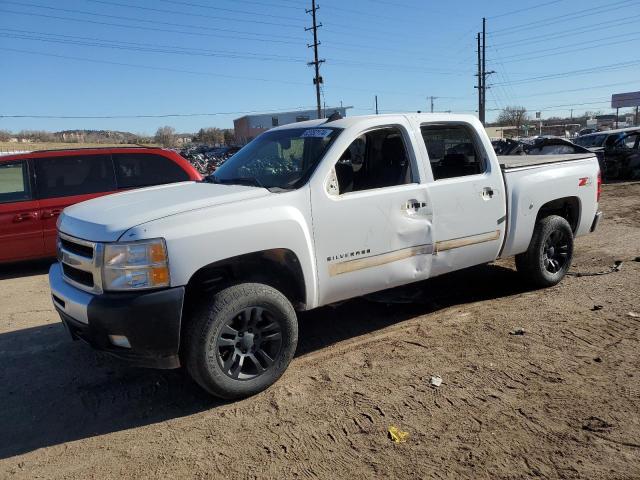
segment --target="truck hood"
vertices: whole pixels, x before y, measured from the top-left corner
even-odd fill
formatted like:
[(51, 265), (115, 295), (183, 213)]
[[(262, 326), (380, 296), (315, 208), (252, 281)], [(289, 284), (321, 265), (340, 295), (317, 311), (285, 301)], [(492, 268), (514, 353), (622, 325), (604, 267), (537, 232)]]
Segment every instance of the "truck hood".
[(58, 225), (59, 230), (71, 236), (92, 241), (116, 241), (129, 229), (138, 225), (169, 216), (199, 209), (271, 195), (266, 189), (247, 186), (214, 184), (197, 182), (183, 182), (129, 191), (97, 198), (71, 206), (65, 209), (60, 217)]

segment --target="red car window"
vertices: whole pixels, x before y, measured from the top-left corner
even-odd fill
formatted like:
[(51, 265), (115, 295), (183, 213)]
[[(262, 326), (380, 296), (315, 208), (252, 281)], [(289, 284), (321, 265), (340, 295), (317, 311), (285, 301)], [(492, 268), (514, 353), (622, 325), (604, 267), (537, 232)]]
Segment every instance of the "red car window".
[(112, 191), (116, 190), (115, 178), (110, 155), (75, 155), (73, 156), (60, 156), (48, 158), (40, 158), (34, 161), (38, 194), (39, 198), (53, 198)]
[(26, 161), (13, 162), (0, 163), (0, 203), (17, 202), (29, 200), (31, 197), (31, 191)]
[(185, 181), (190, 181), (189, 175), (177, 164), (168, 158), (160, 155), (140, 153), (123, 153), (121, 154), (113, 154), (114, 166), (116, 173), (118, 188), (131, 188)]

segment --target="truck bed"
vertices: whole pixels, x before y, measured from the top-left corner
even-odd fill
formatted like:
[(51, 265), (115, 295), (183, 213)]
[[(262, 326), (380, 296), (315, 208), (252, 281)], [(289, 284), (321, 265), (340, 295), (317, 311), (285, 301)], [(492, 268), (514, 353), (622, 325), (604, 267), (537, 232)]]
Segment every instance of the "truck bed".
[(545, 155), (522, 155), (500, 156), (497, 157), (502, 170), (509, 170), (518, 168), (538, 166), (559, 163), (593, 158), (595, 155), (591, 153), (581, 153), (579, 154)]

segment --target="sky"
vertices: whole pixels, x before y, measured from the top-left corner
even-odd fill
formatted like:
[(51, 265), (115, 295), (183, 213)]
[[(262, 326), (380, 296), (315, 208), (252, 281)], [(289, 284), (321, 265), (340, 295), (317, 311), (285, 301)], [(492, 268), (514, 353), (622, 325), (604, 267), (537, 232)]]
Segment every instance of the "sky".
[[(159, 126), (170, 125), (180, 132), (193, 132), (203, 127), (232, 128), (234, 119), (250, 112), (285, 111), (315, 107), (313, 69), (306, 63), (313, 59), (312, 34), (304, 29), (311, 25), (310, 0), (0, 0), (0, 129), (19, 130), (111, 129), (152, 135)], [(490, 121), (507, 105), (524, 105), (530, 112), (541, 111), (544, 118), (594, 111), (611, 114), (610, 94), (640, 90), (640, 0), (509, 0), (438, 2), (431, 0), (318, 0), (319, 39), (324, 103), (328, 106), (353, 106), (348, 115), (373, 113), (376, 94), (381, 112), (428, 111), (434, 96), (434, 110), (477, 114), (476, 33), (482, 29), (482, 18), (487, 17), (487, 71), (496, 71), (488, 77), (487, 116)], [(54, 118), (50, 117), (118, 117), (122, 118)]]

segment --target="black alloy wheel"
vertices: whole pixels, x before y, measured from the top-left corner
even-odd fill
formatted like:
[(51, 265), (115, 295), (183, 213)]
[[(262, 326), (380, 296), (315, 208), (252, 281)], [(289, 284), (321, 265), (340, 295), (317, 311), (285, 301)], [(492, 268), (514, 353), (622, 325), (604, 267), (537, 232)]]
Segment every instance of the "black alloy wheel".
[(569, 240), (563, 230), (552, 230), (544, 243), (543, 258), (544, 267), (550, 274), (556, 274), (564, 268), (569, 258)]
[(273, 367), (282, 350), (282, 329), (274, 314), (261, 307), (252, 306), (244, 309), (226, 321), (220, 332), (216, 341), (217, 359), (223, 372), (234, 380), (249, 380), (263, 374)]

